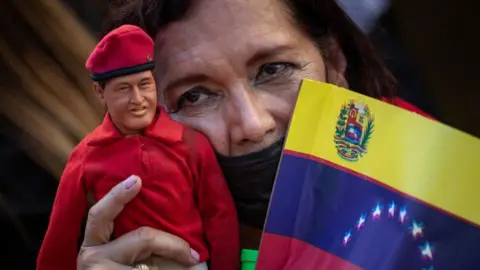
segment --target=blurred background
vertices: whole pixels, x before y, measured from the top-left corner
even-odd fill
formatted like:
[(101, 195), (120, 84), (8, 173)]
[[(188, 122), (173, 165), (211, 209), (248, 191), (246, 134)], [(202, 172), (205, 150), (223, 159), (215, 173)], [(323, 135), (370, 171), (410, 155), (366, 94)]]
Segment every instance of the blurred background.
[[(59, 178), (70, 152), (77, 143), (102, 120), (102, 111), (93, 99), (90, 80), (83, 64), (97, 42), (108, 7), (108, 1), (94, 0), (0, 0), (0, 238), (5, 245), (0, 257), (12, 269), (34, 269), (36, 255), (47, 226), (48, 219)], [(478, 89), (480, 78), (478, 65), (480, 61), (478, 34), (478, 5), (472, 1), (426, 0), (422, 1), (404, 0), (338, 0), (363, 31), (370, 36), (400, 83), (400, 96), (447, 124), (480, 138), (479, 105), (480, 97)]]

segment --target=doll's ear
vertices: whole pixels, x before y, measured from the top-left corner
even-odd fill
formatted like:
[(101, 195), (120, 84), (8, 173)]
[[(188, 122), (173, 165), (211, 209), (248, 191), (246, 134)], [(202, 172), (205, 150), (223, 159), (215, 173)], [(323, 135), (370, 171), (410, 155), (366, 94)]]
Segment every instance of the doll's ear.
[(93, 85), (93, 89), (94, 93), (102, 105), (105, 105), (104, 93), (104, 89), (98, 82), (94, 82)]

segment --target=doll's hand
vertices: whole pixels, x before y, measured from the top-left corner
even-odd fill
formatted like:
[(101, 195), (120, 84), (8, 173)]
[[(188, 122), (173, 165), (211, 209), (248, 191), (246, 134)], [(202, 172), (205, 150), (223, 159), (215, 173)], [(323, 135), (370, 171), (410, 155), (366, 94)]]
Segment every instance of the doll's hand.
[(94, 205), (89, 211), (86, 227), (84, 240), (80, 249), (77, 261), (77, 269), (82, 270), (107, 270), (112, 269), (119, 270), (126, 269), (131, 270), (134, 262), (140, 261), (153, 256), (159, 256), (165, 258), (171, 259), (186, 266), (191, 266), (197, 263), (195, 259), (196, 253), (190, 249), (188, 243), (177, 237), (167, 233), (146, 227), (132, 231), (113, 241), (109, 242), (109, 239), (113, 231), (114, 221), (115, 217), (121, 212), (125, 204), (127, 203), (137, 195), (141, 187), (141, 179), (135, 176), (131, 176), (126, 180), (116, 186), (101, 200)]

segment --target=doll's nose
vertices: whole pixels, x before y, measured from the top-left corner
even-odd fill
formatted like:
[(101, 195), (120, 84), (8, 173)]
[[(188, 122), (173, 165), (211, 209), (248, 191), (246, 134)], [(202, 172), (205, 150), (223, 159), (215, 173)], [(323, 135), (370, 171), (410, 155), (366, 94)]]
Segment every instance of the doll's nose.
[(134, 88), (132, 92), (131, 98), (130, 101), (133, 104), (140, 104), (142, 103), (144, 98), (143, 97), (140, 92), (139, 90), (140, 89)]

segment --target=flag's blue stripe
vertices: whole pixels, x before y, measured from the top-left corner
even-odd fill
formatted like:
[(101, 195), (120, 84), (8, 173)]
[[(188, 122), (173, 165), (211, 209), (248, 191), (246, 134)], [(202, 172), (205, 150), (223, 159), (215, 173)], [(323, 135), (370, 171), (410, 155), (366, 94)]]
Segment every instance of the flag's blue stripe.
[[(271, 203), (265, 230), (267, 232), (295, 238), (309, 243), (366, 269), (378, 270), (389, 269), (413, 270), (418, 269), (444, 269), (459, 270), (480, 269), (480, 255), (478, 251), (480, 242), (480, 229), (417, 201), (407, 198), (396, 192), (341, 170), (310, 159), (284, 154), (282, 160)], [(415, 240), (408, 230), (413, 221), (424, 224), (424, 235)], [(420, 249), (428, 241), (434, 248), (433, 261), (422, 260)], [(372, 210), (378, 202), (383, 208), (382, 214), (379, 220), (372, 220)], [(406, 206), (408, 219), (403, 225), (399, 222), (398, 208)], [(388, 205), (393, 201), (398, 207), (394, 218), (387, 218)], [(354, 226), (362, 214), (367, 214), (365, 225), (358, 231)], [(342, 246), (344, 235), (351, 230), (351, 240), (346, 247)], [(425, 192), (434, 192), (435, 187), (424, 186)]]

